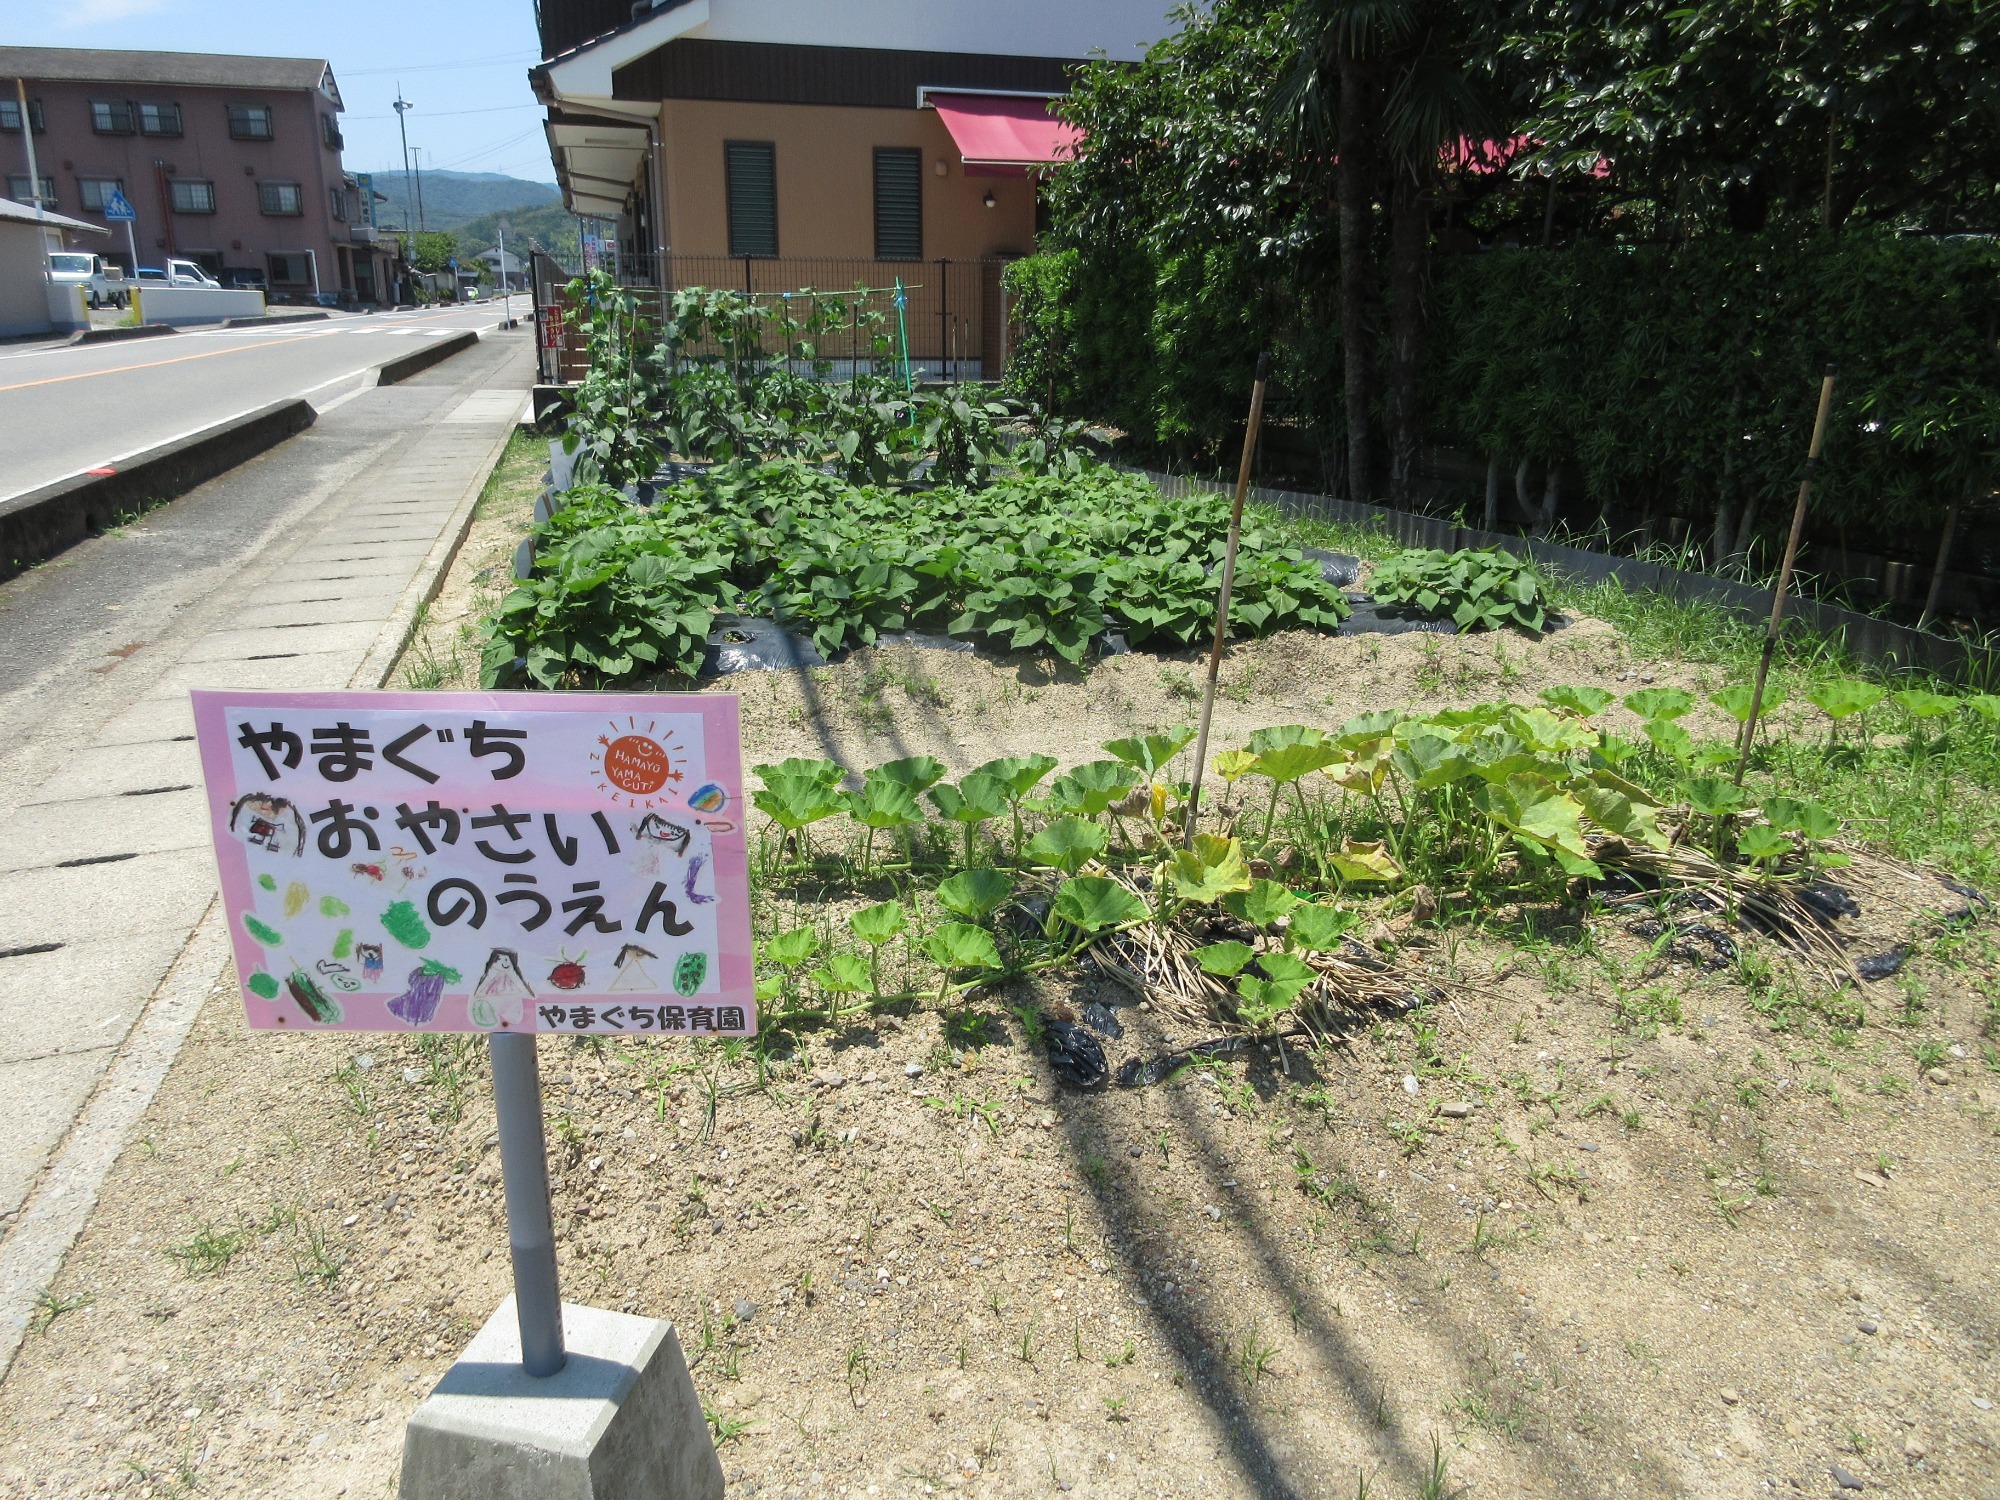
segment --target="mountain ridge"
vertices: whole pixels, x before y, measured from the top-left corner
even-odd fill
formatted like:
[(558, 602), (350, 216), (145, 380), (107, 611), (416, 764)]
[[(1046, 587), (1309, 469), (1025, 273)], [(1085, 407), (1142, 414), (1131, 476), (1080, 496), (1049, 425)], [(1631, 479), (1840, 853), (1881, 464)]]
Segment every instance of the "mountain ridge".
[[(431, 230), (453, 229), (480, 216), (543, 206), (561, 201), (556, 185), (492, 173), (465, 173), (425, 170), (421, 175), (422, 225)], [(376, 192), (389, 201), (377, 203), (377, 223), (400, 228), (416, 226), (419, 215), (405, 207), (405, 175), (397, 168), (370, 173)], [(408, 185), (416, 187), (414, 171)]]

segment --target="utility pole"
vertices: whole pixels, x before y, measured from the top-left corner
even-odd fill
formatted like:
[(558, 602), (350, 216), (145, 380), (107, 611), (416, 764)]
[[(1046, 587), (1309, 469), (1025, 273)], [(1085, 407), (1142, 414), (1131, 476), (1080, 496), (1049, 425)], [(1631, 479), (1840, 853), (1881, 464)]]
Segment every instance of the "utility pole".
[(25, 90), (25, 79), (17, 77), (16, 88), (29, 174), (30, 197), (33, 202), (38, 220), (45, 219), (46, 211), (42, 202), (37, 160), (33, 137), (34, 132), (29, 100)]
[[(410, 154), (407, 137), (405, 113), (414, 106), (402, 98), (398, 83), (398, 96), (393, 105), (398, 117), (403, 156), (402, 164), (405, 181), (405, 194), (404, 231), (407, 236), (410, 232), (408, 228), (408, 216), (415, 198), (411, 180)], [(406, 251), (406, 259), (414, 262), (414, 244), (412, 239)]]
[(420, 156), (421, 148), (415, 148), (414, 154), (416, 173), (415, 177), (417, 210), (419, 217), (419, 231), (427, 230), (427, 224), (424, 213), (421, 162)]
[(507, 272), (507, 255), (505, 245), (505, 236), (508, 226), (507, 218), (503, 217), (497, 221), (496, 229), (498, 238), (499, 270), (499, 278), (503, 295), (503, 319), (511, 323), (511, 288)]

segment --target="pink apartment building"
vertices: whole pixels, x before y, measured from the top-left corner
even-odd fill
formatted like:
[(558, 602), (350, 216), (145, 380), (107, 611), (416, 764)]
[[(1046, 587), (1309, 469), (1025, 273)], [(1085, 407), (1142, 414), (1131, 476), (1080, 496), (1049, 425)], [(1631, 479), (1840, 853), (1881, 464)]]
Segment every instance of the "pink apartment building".
[[(379, 239), (366, 186), (342, 168), (339, 116), (344, 107), (330, 66), (322, 59), (0, 46), (0, 195), (99, 224), (114, 190), (135, 208), (134, 240), (142, 266), (161, 266), (168, 255), (194, 260), (225, 283), (263, 287), (273, 300), (381, 303), (392, 298), (394, 238)], [(100, 251), (132, 271), (121, 224)], [(32, 131), (37, 183), (30, 181), (26, 134)]]

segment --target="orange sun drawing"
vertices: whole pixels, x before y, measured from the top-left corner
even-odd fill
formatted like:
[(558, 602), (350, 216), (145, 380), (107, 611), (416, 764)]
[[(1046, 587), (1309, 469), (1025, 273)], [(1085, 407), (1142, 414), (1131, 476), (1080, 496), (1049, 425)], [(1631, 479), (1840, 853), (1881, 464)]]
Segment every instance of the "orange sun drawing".
[(684, 780), (684, 772), (675, 762), (685, 759), (685, 752), (672, 735), (658, 735), (653, 721), (641, 728), (630, 716), (623, 727), (611, 720), (608, 733), (599, 736), (591, 758), (598, 779), (597, 788), (613, 801), (650, 809), (665, 799), (660, 794), (670, 784)]

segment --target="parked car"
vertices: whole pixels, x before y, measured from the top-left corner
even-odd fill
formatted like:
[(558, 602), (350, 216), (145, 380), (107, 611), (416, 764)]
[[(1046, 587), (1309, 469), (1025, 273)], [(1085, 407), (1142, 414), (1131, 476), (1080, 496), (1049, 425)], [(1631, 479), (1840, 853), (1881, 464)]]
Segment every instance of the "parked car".
[(125, 281), (122, 268), (93, 253), (53, 251), (48, 255), (50, 279), (58, 284), (84, 286), (88, 307), (95, 308), (105, 306), (124, 307), (129, 299), (129, 286)]
[(179, 259), (169, 259), (165, 268), (140, 268), (137, 273), (140, 286), (163, 286), (193, 288), (220, 289), (220, 284), (195, 262)]

